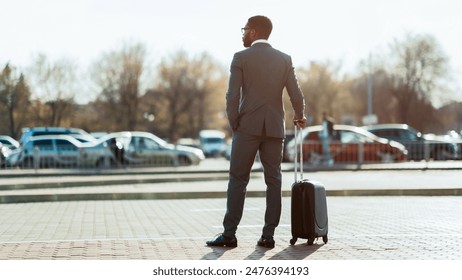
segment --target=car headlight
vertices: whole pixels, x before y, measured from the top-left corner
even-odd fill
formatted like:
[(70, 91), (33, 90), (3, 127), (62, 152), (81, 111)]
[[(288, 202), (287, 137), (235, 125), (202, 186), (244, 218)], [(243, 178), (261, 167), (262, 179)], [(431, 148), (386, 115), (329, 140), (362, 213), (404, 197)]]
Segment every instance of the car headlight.
[(201, 159), (205, 159), (205, 156), (202, 150), (196, 150), (195, 152), (196, 156), (197, 156)]

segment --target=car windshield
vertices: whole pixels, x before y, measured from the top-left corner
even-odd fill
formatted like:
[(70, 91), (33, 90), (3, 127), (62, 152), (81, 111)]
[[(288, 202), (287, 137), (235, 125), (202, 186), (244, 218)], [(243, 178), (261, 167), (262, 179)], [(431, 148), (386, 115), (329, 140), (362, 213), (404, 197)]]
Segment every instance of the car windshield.
[(405, 141), (417, 141), (418, 139), (417, 132), (410, 130), (401, 130), (400, 133), (400, 138)]
[(1, 143), (8, 146), (15, 146), (13, 143), (6, 139), (0, 139), (0, 143)]
[(150, 137), (151, 138), (161, 146), (167, 146), (168, 144), (169, 143), (164, 140), (160, 138), (153, 134), (151, 134)]
[(70, 141), (62, 139), (57, 139), (56, 142), (56, 144), (58, 151), (68, 151), (77, 150), (78, 148), (73, 144)]
[(345, 130), (339, 130), (340, 134), (340, 141), (343, 143), (368, 143), (373, 142), (373, 140), (365, 135), (351, 131)]
[(224, 139), (220, 138), (204, 138), (204, 142), (208, 144), (219, 144), (224, 143)]

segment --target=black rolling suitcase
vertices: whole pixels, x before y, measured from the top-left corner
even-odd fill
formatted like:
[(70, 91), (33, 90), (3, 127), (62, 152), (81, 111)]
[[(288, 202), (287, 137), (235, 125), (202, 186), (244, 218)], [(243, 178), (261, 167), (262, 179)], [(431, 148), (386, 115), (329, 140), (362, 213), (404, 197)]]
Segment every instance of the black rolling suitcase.
[[(297, 134), (298, 129), (295, 125), (295, 182), (292, 186), (291, 197), (291, 228), (292, 238), (289, 244), (294, 245), (298, 238), (308, 239), (308, 245), (312, 245), (315, 239), (322, 237), (324, 243), (328, 243), (328, 219), (325, 187), (321, 183), (303, 178), (303, 158), (301, 132), (300, 130)], [(299, 142), (300, 148), (300, 180), (297, 180), (297, 175), (298, 171), (297, 164), (297, 139), (299, 134), (300, 136)]]

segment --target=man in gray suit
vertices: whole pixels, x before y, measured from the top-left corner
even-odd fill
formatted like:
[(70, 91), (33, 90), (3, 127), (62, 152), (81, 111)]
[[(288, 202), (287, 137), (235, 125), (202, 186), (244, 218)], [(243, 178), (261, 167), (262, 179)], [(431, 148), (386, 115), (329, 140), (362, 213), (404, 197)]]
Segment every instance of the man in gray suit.
[(291, 57), (273, 48), (267, 41), (272, 31), (272, 24), (269, 18), (262, 16), (255, 16), (248, 19), (246, 26), (242, 28), (244, 45), (247, 49), (235, 54), (231, 64), (229, 86), (226, 96), (226, 107), (229, 123), (233, 132), (233, 138), (230, 163), (229, 181), (227, 195), (227, 208), (223, 223), (224, 232), (216, 236), (214, 240), (207, 241), (207, 246), (218, 246), (237, 247), (237, 240), (235, 234), (243, 213), (246, 190), (252, 166), (258, 151), (264, 171), (265, 182), (267, 186), (265, 222), (260, 240), (256, 244), (268, 248), (274, 248), (275, 244), (273, 237), (281, 215), (281, 165), (284, 139), (285, 135), (285, 122), (283, 102), (283, 88), (287, 89), (294, 112), (294, 122), (301, 128), (306, 125), (306, 119), (304, 115), (305, 102), (294, 72)]

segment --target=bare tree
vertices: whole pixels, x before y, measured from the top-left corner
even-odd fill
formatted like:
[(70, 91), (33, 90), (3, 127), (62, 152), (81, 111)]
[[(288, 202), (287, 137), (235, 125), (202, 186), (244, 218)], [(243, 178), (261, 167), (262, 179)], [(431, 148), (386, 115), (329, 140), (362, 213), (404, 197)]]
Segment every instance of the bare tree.
[(14, 138), (19, 138), (20, 129), (25, 125), (27, 118), (27, 112), (30, 105), (30, 91), (22, 72), (18, 78), (14, 78), (14, 69), (7, 64), (0, 74), (0, 114), (1, 118), (6, 118), (1, 120), (3, 124), (1, 128), (4, 133), (8, 134)]
[(372, 72), (370, 77), (368, 70), (365, 71), (357, 77), (354, 77), (351, 82), (350, 90), (351, 94), (350, 95), (351, 99), (349, 104), (351, 104), (352, 112), (356, 117), (359, 120), (368, 113), (368, 86), (369, 78), (371, 78), (372, 100), (372, 113), (378, 117), (379, 122), (384, 123), (388, 123), (397, 122), (397, 100), (390, 95), (392, 88), (392, 78), (389, 73), (384, 70), (382, 65), (372, 67), (374, 68), (370, 70)]
[(43, 54), (39, 54), (35, 59), (34, 63), (30, 70), (35, 97), (48, 107), (48, 110), (38, 114), (44, 125), (53, 126), (60, 126), (65, 119), (71, 118), (76, 88), (76, 65), (71, 61), (67, 59), (62, 59), (52, 62)]
[(297, 70), (297, 74), (301, 88), (306, 100), (308, 113), (312, 118), (312, 123), (320, 123), (322, 112), (325, 111), (336, 119), (337, 119), (341, 116), (344, 104), (341, 103), (342, 96), (345, 91), (345, 82), (338, 77), (340, 66), (334, 65), (330, 62), (324, 63), (311, 62), (309, 68), (301, 68)]
[(120, 50), (114, 51), (103, 55), (101, 59), (93, 65), (92, 77), (99, 88), (100, 93), (98, 99), (100, 102), (105, 103), (103, 116), (112, 130), (134, 130), (142, 116), (139, 107), (141, 81), (141, 77), (143, 73), (146, 54), (146, 47), (139, 43), (138, 44), (126, 45)]
[(392, 76), (392, 81), (393, 85), (390, 93), (397, 101), (399, 121), (406, 123), (411, 122), (411, 115), (415, 113), (411, 110), (415, 105), (431, 103), (440, 94), (444, 94), (442, 90), (440, 81), (446, 77), (447, 73), (447, 58), (443, 53), (434, 37), (427, 35), (419, 35), (407, 34), (403, 41), (396, 40), (392, 46), (391, 62), (389, 72)]
[(222, 69), (207, 53), (203, 53), (191, 61), (192, 66), (191, 73), (195, 78), (195, 97), (193, 102), (194, 106), (191, 106), (187, 112), (187, 118), (192, 121), (192, 124), (189, 128), (189, 135), (194, 137), (198, 136), (200, 130), (205, 129), (221, 129), (227, 125), (227, 122), (225, 117), (225, 97), (226, 78)]
[(219, 118), (220, 112), (224, 112), (224, 87), (225, 79), (222, 71), (206, 53), (196, 58), (190, 59), (185, 51), (178, 51), (170, 57), (162, 61), (158, 69), (159, 73), (158, 83), (155, 87), (147, 93), (155, 111), (157, 127), (160, 131), (165, 131), (166, 136), (171, 139), (180, 136), (185, 136), (196, 137), (200, 129), (209, 128), (222, 128)]

